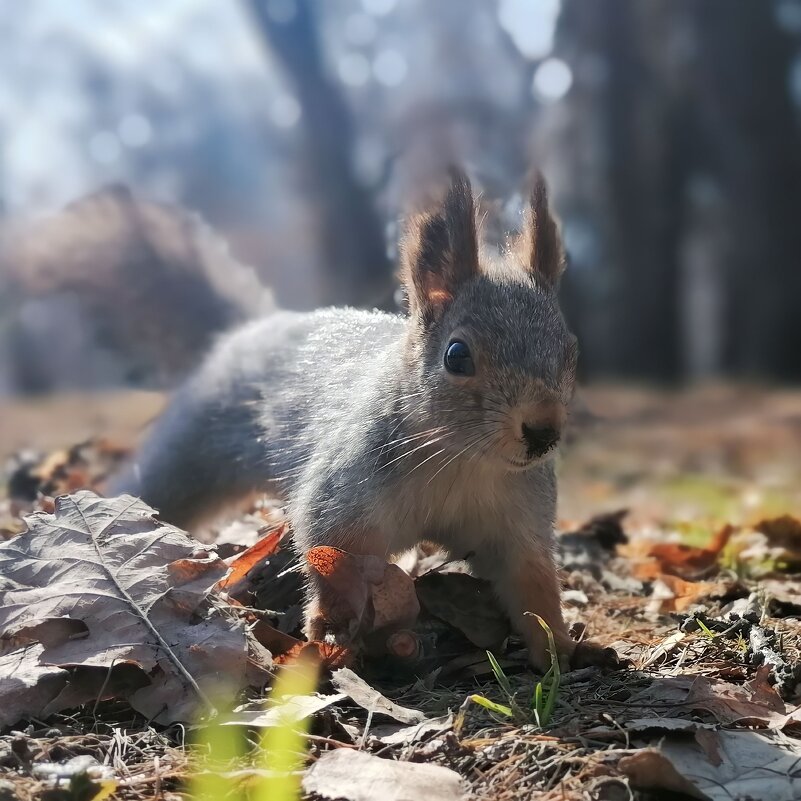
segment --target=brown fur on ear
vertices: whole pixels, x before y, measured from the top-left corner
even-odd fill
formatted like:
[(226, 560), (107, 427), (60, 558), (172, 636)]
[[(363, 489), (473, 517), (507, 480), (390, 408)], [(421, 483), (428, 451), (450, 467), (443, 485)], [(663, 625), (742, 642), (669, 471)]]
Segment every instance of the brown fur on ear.
[(436, 319), (453, 298), (460, 285), (478, 273), (478, 249), (473, 196), (469, 178), (460, 170), (454, 168), (450, 169), (451, 184), (443, 201), (432, 210), (414, 215), (408, 222), (402, 245), (401, 279), (406, 288), (412, 313), (419, 314), (428, 322)]
[(518, 241), (518, 248), (526, 269), (537, 282), (548, 288), (556, 287), (564, 267), (564, 254), (558, 225), (551, 213), (549, 207), (547, 185), (541, 173), (535, 170), (529, 182), (531, 189), (529, 206), (523, 231)]

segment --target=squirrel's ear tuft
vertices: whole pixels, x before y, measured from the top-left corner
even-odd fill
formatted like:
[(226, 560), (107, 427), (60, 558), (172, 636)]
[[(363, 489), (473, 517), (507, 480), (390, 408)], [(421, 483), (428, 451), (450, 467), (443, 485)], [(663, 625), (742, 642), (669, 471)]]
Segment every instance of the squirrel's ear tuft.
[(543, 177), (538, 171), (533, 173), (528, 185), (531, 185), (529, 208), (527, 212), (525, 225), (518, 242), (518, 250), (526, 269), (538, 283), (549, 288), (555, 288), (564, 269), (565, 259), (558, 224), (550, 212), (547, 187)]
[(436, 319), (452, 300), (460, 285), (478, 273), (478, 250), (473, 196), (469, 178), (461, 171), (454, 168), (450, 171), (451, 183), (445, 198), (430, 211), (416, 214), (408, 221), (402, 245), (401, 278), (408, 294), (411, 312), (422, 316), (426, 322)]

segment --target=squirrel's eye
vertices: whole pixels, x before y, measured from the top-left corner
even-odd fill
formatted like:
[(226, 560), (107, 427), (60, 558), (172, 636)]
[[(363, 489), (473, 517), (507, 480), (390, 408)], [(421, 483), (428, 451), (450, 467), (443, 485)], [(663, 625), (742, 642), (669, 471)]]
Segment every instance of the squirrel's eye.
[(469, 347), (463, 341), (457, 340), (453, 340), (449, 345), (445, 353), (444, 362), (446, 369), (453, 374), (470, 376), (474, 374), (475, 370)]

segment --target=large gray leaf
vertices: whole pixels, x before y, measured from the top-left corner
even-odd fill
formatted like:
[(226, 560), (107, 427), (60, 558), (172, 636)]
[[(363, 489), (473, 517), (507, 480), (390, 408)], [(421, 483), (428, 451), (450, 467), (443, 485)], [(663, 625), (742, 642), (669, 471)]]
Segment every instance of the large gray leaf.
[[(161, 722), (188, 719), (213, 695), (216, 702), (226, 703), (245, 681), (247, 642), (243, 625), (208, 594), (228, 568), (219, 558), (181, 531), (156, 520), (153, 511), (142, 502), (127, 496), (106, 500), (86, 491), (58, 498), (54, 515), (38, 513), (27, 519), (28, 530), (0, 546), (0, 636), (24, 643), (41, 642), (35, 671), (0, 674), (0, 699), (11, 684), (26, 686), (29, 698), (32, 686), (40, 685), (44, 694), (57, 685), (40, 667), (69, 668), (96, 669), (101, 681), (108, 670), (125, 663), (137, 666), (146, 675), (147, 683), (127, 699), (136, 710)], [(54, 699), (43, 696), (26, 714), (37, 714)], [(20, 669), (31, 660), (17, 663)]]

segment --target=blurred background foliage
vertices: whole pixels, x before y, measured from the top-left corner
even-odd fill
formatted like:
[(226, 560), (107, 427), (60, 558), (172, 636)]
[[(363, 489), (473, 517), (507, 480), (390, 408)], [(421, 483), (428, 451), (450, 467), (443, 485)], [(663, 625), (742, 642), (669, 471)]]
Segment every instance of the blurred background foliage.
[(545, 171), (563, 222), (570, 263), (561, 292), (566, 313), (581, 341), (584, 379), (618, 378), (675, 383), (719, 377), (797, 382), (801, 377), (801, 2), (797, 0), (440, 0), (170, 0), (144, 5), (130, 0), (72, 0), (68, 3), (4, 3), (0, 16), (0, 395), (119, 386), (168, 386), (197, 361), (215, 333), (274, 306), (308, 308), (331, 303), (396, 308), (393, 276), (399, 216), (451, 162), (464, 162), (481, 190), (486, 239), (497, 244), (520, 221), (522, 181), (530, 164)]

